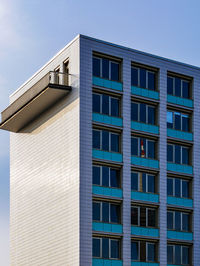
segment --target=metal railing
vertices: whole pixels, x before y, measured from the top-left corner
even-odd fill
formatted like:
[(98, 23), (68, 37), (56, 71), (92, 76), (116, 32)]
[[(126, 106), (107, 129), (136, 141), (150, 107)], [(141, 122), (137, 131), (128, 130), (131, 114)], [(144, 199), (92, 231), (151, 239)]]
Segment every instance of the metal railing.
[(62, 85), (69, 86), (70, 80), (70, 76), (72, 76), (68, 73), (61, 72), (55, 71), (50, 71), (49, 74), (49, 83), (53, 84)]

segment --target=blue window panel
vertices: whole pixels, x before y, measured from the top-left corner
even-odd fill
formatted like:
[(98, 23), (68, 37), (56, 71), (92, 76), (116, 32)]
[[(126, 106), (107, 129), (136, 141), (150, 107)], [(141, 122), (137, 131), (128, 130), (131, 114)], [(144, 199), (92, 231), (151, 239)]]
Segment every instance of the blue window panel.
[(152, 237), (159, 237), (159, 229), (150, 228), (142, 227), (135, 226), (131, 226), (131, 233), (132, 235)]
[(135, 130), (142, 131), (155, 134), (159, 134), (159, 127), (154, 125), (147, 124), (139, 122), (131, 121), (131, 128)]
[(123, 264), (122, 260), (117, 260), (109, 259), (111, 260), (107, 259), (99, 259), (93, 258), (92, 262), (92, 266), (123, 266)]
[(122, 198), (123, 193), (122, 190), (123, 189), (111, 188), (108, 187), (94, 186), (94, 184), (92, 190), (93, 194), (94, 194), (106, 196), (109, 196)]
[(184, 240), (188, 241), (192, 241), (193, 239), (193, 233), (188, 232), (184, 232), (174, 231), (167, 230), (167, 238), (170, 239)]
[(184, 106), (192, 108), (193, 106), (193, 100), (184, 98), (177, 97), (172, 95), (167, 95), (167, 102), (175, 104)]
[(159, 93), (156, 91), (151, 90), (147, 89), (139, 88), (141, 87), (131, 86), (131, 90), (132, 94), (141, 96), (149, 98), (158, 100), (159, 98)]
[(106, 115), (95, 113), (93, 113), (92, 116), (93, 121), (102, 123), (106, 124), (115, 125), (113, 126), (118, 126), (122, 127), (123, 126), (123, 122), (122, 118), (114, 117)]
[(92, 227), (92, 228), (94, 231), (98, 231), (112, 233), (120, 233), (120, 235), (123, 231), (123, 226), (120, 224), (103, 223), (101, 223), (103, 222), (93, 222)]
[(185, 132), (172, 129), (169, 129), (168, 127), (167, 132), (167, 136), (176, 138), (190, 141), (193, 141), (193, 134), (189, 132)]
[(109, 160), (117, 162), (122, 162), (123, 158), (122, 154), (118, 153), (104, 151), (93, 149), (93, 158), (101, 159), (105, 160)]
[(167, 170), (177, 172), (188, 174), (193, 174), (193, 167), (189, 165), (184, 165), (172, 163), (170, 163), (168, 161), (167, 166)]
[(131, 194), (131, 199), (134, 200), (138, 200), (152, 202), (158, 203), (159, 201), (159, 195), (151, 193), (137, 192), (139, 191), (132, 191)]
[(193, 207), (193, 201), (194, 200), (185, 198), (181, 198), (169, 196), (167, 198), (167, 204), (180, 206), (187, 207)]
[(123, 84), (119, 82), (115, 81), (113, 81), (97, 77), (94, 77), (93, 75), (93, 85), (95, 85), (108, 88), (111, 89), (119, 91), (122, 91), (123, 89)]
[(159, 168), (159, 162), (160, 161), (151, 159), (145, 158), (143, 158), (135, 156), (131, 156), (131, 163), (135, 165), (143, 166), (144, 167)]
[(159, 266), (159, 263), (147, 262), (138, 262), (134, 261), (136, 262), (131, 262), (131, 266)]

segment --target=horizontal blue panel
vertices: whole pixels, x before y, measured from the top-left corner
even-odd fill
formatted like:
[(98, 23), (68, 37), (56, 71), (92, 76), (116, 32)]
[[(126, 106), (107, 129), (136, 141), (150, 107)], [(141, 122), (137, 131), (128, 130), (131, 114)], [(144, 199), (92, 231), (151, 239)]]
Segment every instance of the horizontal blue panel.
[(131, 234), (134, 235), (140, 236), (155, 237), (159, 237), (159, 229), (150, 228), (135, 226), (131, 226)]
[(131, 194), (131, 199), (133, 200), (137, 200), (146, 201), (158, 203), (159, 201), (159, 195), (151, 193), (137, 192), (139, 191), (132, 191)]
[(167, 203), (173, 205), (181, 206), (186, 207), (193, 207), (193, 201), (192, 199), (182, 198), (175, 197), (171, 196), (168, 196), (167, 199)]
[(139, 122), (131, 121), (131, 128), (135, 130), (142, 131), (155, 134), (159, 134), (159, 127), (155, 125), (152, 125)]
[(110, 116), (97, 113), (93, 113), (92, 116), (93, 121), (94, 121), (98, 122), (112, 125), (117, 126), (123, 126), (123, 122), (122, 118), (116, 117), (114, 117)]
[(193, 174), (193, 167), (189, 165), (184, 165), (172, 163), (170, 163), (168, 161), (167, 166), (167, 170), (177, 172), (188, 174)]
[(131, 163), (135, 165), (143, 166), (144, 167), (159, 168), (159, 162), (160, 161), (151, 159), (145, 158), (143, 158), (135, 156), (131, 156)]
[(93, 185), (92, 192), (93, 190), (93, 194), (101, 195), (105, 196), (109, 196), (122, 198), (123, 193), (122, 190), (123, 189), (121, 189), (106, 187), (97, 186)]
[(167, 233), (167, 238), (170, 239), (174, 239), (183, 240), (192, 241), (193, 239), (193, 233), (187, 232), (181, 232), (168, 230)]
[(193, 106), (193, 100), (184, 98), (178, 97), (171, 95), (167, 95), (167, 102), (175, 104), (184, 106), (192, 108)]
[(93, 75), (93, 85), (95, 85), (108, 88), (111, 89), (119, 91), (122, 91), (123, 90), (123, 86), (122, 83), (118, 82), (105, 79), (97, 77), (94, 77)]
[(185, 140), (192, 141), (193, 139), (193, 134), (189, 132), (185, 132), (177, 130), (171, 129), (168, 128), (167, 131), (167, 136), (176, 138)]
[(92, 263), (93, 266), (122, 266), (123, 264), (122, 260), (116, 260), (112, 259), (114, 260), (110, 259), (111, 260), (107, 259), (99, 259), (93, 258)]
[(123, 233), (123, 226), (120, 224), (102, 223), (104, 222), (93, 222), (92, 227), (92, 228), (94, 231), (98, 231), (112, 233)]
[(131, 90), (132, 94), (133, 94), (149, 98), (158, 100), (159, 98), (159, 93), (156, 91), (151, 90), (138, 87), (134, 86), (131, 86)]
[(105, 160), (109, 160), (117, 162), (122, 162), (122, 158), (123, 158), (122, 154), (118, 153), (104, 151), (93, 149), (93, 153), (92, 151), (93, 158), (101, 159)]
[(135, 262), (137, 261), (133, 262), (132, 260), (131, 265), (132, 266), (159, 266), (159, 263), (147, 262)]

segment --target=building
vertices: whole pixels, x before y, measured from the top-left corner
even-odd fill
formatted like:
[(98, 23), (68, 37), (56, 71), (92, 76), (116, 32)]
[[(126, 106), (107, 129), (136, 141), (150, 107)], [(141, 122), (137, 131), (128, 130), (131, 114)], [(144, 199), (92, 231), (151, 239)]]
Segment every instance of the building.
[(10, 157), (11, 171), (10, 175), (11, 211), (11, 265), (30, 266), (90, 266), (130, 266), (200, 265), (200, 96), (200, 68), (131, 49), (85, 36), (79, 35), (10, 96), (10, 106), (2, 112), (2, 121), (0, 128), (11, 132), (10, 143)]

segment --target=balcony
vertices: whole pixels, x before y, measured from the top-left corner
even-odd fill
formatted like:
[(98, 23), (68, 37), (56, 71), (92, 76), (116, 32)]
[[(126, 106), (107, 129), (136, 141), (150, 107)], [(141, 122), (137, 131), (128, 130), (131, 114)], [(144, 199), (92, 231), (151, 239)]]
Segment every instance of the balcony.
[(193, 108), (193, 100), (179, 97), (171, 95), (168, 94), (167, 97), (167, 102), (170, 103), (178, 105), (187, 107), (192, 108)]
[(92, 82), (93, 80), (93, 85), (100, 86), (98, 87), (103, 87), (114, 90), (119, 91), (123, 91), (123, 84), (121, 82), (113, 81), (106, 79), (105, 79), (98, 77), (93, 76)]
[(189, 232), (183, 232), (168, 230), (167, 233), (167, 238), (170, 239), (180, 240), (187, 241), (192, 241), (193, 239), (193, 233)]
[(123, 194), (122, 189), (116, 188), (105, 187), (93, 185), (92, 189), (92, 193), (96, 195), (106, 196), (113, 197), (122, 198)]
[(92, 116), (93, 121), (96, 122), (102, 123), (104, 124), (116, 126), (121, 127), (123, 126), (123, 122), (122, 118), (119, 117), (115, 117), (101, 114), (97, 113), (93, 113)]
[(181, 198), (170, 196), (168, 196), (167, 199), (167, 204), (172, 205), (174, 205), (184, 207), (188, 208), (186, 207), (192, 208), (193, 206), (193, 200), (188, 198)]
[(135, 156), (131, 156), (131, 164), (144, 167), (153, 168), (158, 169), (159, 167), (159, 161), (157, 160), (145, 158)]
[(7, 130), (13, 132), (18, 132), (26, 126), (45, 111), (64, 97), (71, 91), (71, 86), (68, 85), (68, 74), (59, 72), (55, 72), (51, 71), (43, 77), (23, 94), (16, 100), (11, 104), (1, 113), (2, 121), (0, 125), (0, 129)]
[(93, 149), (92, 154), (93, 158), (104, 160), (112, 161), (120, 163), (123, 161), (123, 157), (122, 154), (114, 152), (103, 151), (101, 150)]
[(92, 266), (122, 266), (123, 264), (122, 260), (108, 259), (101, 259), (93, 258), (92, 261)]
[(192, 175), (193, 173), (193, 167), (189, 165), (184, 165), (180, 164), (170, 163), (168, 161), (167, 166), (167, 170), (170, 171), (181, 173), (188, 174)]
[(131, 93), (134, 95), (142, 96), (143, 97), (152, 99), (157, 100), (159, 100), (159, 92), (151, 90), (138, 87), (134, 86), (131, 86)]
[(135, 226), (131, 226), (131, 234), (134, 235), (138, 236), (153, 237), (159, 237), (159, 229), (153, 228), (143, 227)]
[(149, 202), (158, 203), (159, 201), (159, 195), (157, 194), (149, 193), (134, 191), (132, 191), (131, 194), (131, 199), (134, 200)]
[(131, 264), (131, 266), (159, 266), (159, 263), (151, 262), (146, 262), (132, 261)]
[(193, 134), (189, 132), (186, 132), (172, 129), (168, 128), (167, 131), (167, 136), (170, 137), (184, 140), (189, 141), (193, 141)]
[(155, 125), (152, 125), (139, 122), (131, 121), (131, 129), (139, 131), (141, 131), (154, 134), (159, 134), (159, 127)]
[(92, 225), (92, 230), (95, 231), (101, 232), (112, 233), (117, 233), (122, 234), (123, 232), (123, 226), (120, 224), (105, 223), (101, 222), (93, 222)]

